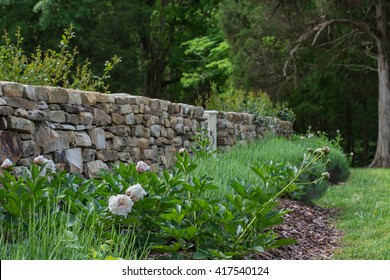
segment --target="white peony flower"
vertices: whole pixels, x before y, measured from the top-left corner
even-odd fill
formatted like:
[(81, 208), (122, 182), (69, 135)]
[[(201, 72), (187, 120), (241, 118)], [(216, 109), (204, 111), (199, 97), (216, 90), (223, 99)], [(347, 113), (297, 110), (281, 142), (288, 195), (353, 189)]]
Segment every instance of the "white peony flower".
[(49, 159), (47, 159), (41, 155), (40, 155), (35, 158), (34, 159), (34, 163), (38, 165), (42, 165), (46, 163), (48, 160)]
[(108, 205), (109, 210), (112, 214), (119, 215), (126, 217), (129, 212), (131, 212), (132, 208), (134, 204), (133, 202), (128, 196), (124, 195), (118, 195), (114, 196), (110, 196), (109, 199), (109, 207)]
[(140, 184), (135, 184), (137, 185), (130, 186), (126, 191), (126, 195), (130, 197), (133, 202), (137, 202), (139, 200), (143, 198), (143, 196), (147, 194), (147, 193)]
[(147, 171), (150, 170), (150, 166), (149, 166), (144, 162), (143, 161), (139, 161), (137, 164), (136, 168), (137, 172), (142, 173)]
[(8, 159), (5, 159), (1, 165), (1, 168), (5, 170), (7, 170), (11, 169), (13, 165), (12, 161), (7, 158)]
[(182, 149), (179, 149), (178, 153), (181, 154), (189, 153), (187, 152), (189, 151), (185, 148), (180, 148)]

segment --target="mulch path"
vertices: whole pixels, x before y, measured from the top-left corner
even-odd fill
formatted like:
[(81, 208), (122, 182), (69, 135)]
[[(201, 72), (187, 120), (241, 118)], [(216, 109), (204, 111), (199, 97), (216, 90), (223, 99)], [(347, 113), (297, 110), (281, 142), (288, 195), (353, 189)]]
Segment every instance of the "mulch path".
[(302, 202), (285, 199), (281, 199), (278, 207), (293, 210), (284, 216), (285, 220), (283, 224), (277, 226), (274, 230), (278, 233), (280, 237), (289, 238), (293, 238), (297, 243), (268, 251), (260, 255), (253, 256), (251, 258), (267, 260), (298, 260), (321, 259), (327, 259), (331, 258), (334, 252), (339, 246), (342, 233), (333, 226), (331, 219), (337, 214), (337, 210), (333, 209), (325, 209), (312, 205), (308, 205)]

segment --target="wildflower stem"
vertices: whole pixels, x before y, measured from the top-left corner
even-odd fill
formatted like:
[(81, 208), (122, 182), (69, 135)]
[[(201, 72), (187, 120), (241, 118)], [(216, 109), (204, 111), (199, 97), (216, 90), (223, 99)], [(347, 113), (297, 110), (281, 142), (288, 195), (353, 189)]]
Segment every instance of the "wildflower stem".
[[(324, 155), (324, 151), (315, 155), (308, 164), (301, 166), (301, 167), (293, 179), (280, 191), (265, 203), (265, 204), (258, 213), (258, 214), (262, 214), (263, 211), (280, 196), (294, 183), (305, 170), (307, 170), (310, 165)], [(257, 214), (250, 222), (248, 225), (235, 242), (236, 245), (242, 238), (255, 221), (257, 218)]]

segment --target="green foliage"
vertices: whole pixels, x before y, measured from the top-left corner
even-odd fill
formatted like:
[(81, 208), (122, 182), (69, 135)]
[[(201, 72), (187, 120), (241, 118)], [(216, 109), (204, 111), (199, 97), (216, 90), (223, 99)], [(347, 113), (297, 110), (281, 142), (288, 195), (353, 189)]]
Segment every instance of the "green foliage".
[(295, 113), (284, 103), (278, 103), (274, 105), (267, 93), (261, 91), (257, 93), (250, 91), (239, 90), (229, 87), (224, 93), (219, 93), (214, 90), (206, 102), (206, 109), (213, 110), (239, 112), (245, 112), (259, 116), (270, 116), (293, 122), (295, 121)]
[(208, 158), (216, 153), (217, 151), (212, 149), (212, 141), (216, 141), (215, 137), (215, 135), (213, 139), (209, 134), (209, 131), (204, 128), (200, 128), (195, 134), (193, 138), (195, 142), (195, 145), (191, 150), (195, 155), (198, 158)]
[(78, 53), (75, 49), (69, 51), (70, 41), (74, 36), (74, 28), (72, 25), (67, 29), (65, 29), (59, 44), (59, 52), (51, 49), (44, 51), (38, 46), (29, 59), (22, 48), (23, 38), (19, 28), (16, 33), (16, 41), (14, 44), (7, 33), (3, 36), (5, 44), (0, 46), (0, 62), (2, 66), (0, 70), (0, 80), (20, 82), (26, 84), (59, 86), (84, 90), (108, 92), (108, 86), (104, 81), (111, 77), (109, 74), (113, 69), (116, 64), (120, 62), (120, 58), (114, 56), (111, 61), (106, 61), (103, 75), (99, 77), (94, 74), (91, 69), (91, 63), (87, 60), (81, 65), (75, 65), (75, 60)]
[(348, 178), (350, 173), (348, 160), (344, 154), (329, 142), (314, 135), (310, 138), (298, 136), (293, 137), (292, 141), (282, 138), (267, 138), (261, 141), (255, 142), (249, 145), (237, 146), (222, 154), (218, 154), (216, 158), (212, 157), (206, 160), (199, 160), (199, 167), (196, 172), (197, 176), (207, 175), (215, 178), (217, 184), (220, 185), (220, 195), (231, 192), (227, 182), (234, 180), (238, 177), (249, 184), (256, 184), (257, 178), (245, 166), (261, 166), (272, 174), (277, 177), (275, 170), (279, 171), (285, 169), (298, 169), (304, 162), (302, 157), (310, 147), (319, 147), (330, 146), (330, 152), (315, 166), (299, 178), (298, 182), (298, 189), (289, 195), (299, 199), (303, 199), (309, 201), (316, 197), (320, 197), (324, 193), (328, 186), (326, 182), (317, 180), (324, 172), (328, 172), (330, 176), (329, 181), (334, 184), (345, 182)]
[[(256, 185), (248, 185), (238, 181), (231, 183), (232, 193), (221, 199), (205, 196), (205, 194), (214, 192), (218, 187), (207, 177), (196, 177), (192, 175), (197, 166), (196, 162), (192, 161), (188, 153), (177, 154), (178, 162), (170, 175), (167, 171), (163, 171), (160, 177), (152, 173), (144, 173), (135, 177), (127, 175), (135, 173), (133, 165), (126, 166), (122, 165), (114, 168), (113, 172), (103, 177), (113, 189), (122, 190), (131, 183), (142, 183), (142, 187), (147, 191), (148, 197), (136, 202), (131, 213), (131, 218), (120, 219), (117, 223), (134, 224), (139, 238), (148, 238), (153, 251), (169, 253), (175, 258), (241, 258), (251, 253), (258, 252), (293, 243), (291, 239), (278, 239), (276, 234), (271, 231), (271, 227), (282, 222), (282, 216), (287, 212), (283, 210), (277, 210), (276, 206), (278, 197), (296, 189), (295, 181), (309, 166), (304, 166), (300, 169), (287, 169), (279, 172), (279, 176), (274, 176), (280, 166), (273, 169), (274, 174), (269, 174), (269, 169), (254, 168), (255, 174), (259, 177)], [(311, 159), (310, 165), (319, 159), (321, 155)]]
[(230, 48), (226, 41), (225, 42), (221, 36), (205, 36), (193, 39), (182, 44), (186, 48), (184, 53), (190, 62), (187, 64), (195, 66), (189, 67), (187, 71), (183, 73), (180, 81), (184, 88), (189, 88), (193, 91), (197, 91), (198, 95), (198, 100), (204, 101), (212, 87), (219, 92), (223, 91), (227, 84), (233, 70), (233, 66), (229, 58), (229, 54)]
[[(252, 253), (258, 253), (292, 243), (292, 239), (281, 239), (272, 231), (272, 227), (283, 222), (283, 217), (288, 211), (276, 208), (278, 198), (299, 189), (298, 179), (317, 165), (324, 152), (315, 153), (307, 156), (300, 168), (294, 168), (288, 165), (257, 166), (252, 169), (257, 179), (253, 185), (240, 180), (233, 181), (230, 185), (231, 191), (220, 197), (208, 194), (220, 192), (219, 187), (207, 176), (194, 176), (198, 165), (185, 151), (177, 155), (177, 162), (172, 171), (164, 170), (159, 174), (144, 172), (133, 164), (114, 166), (112, 172), (105, 172), (97, 179), (85, 180), (78, 176), (64, 172), (54, 172), (42, 173), (44, 166), (32, 165), (30, 170), (17, 179), (5, 169), (0, 181), (0, 225), (2, 229), (1, 242), (12, 242), (19, 245), (26, 238), (30, 238), (31, 246), (42, 241), (46, 242), (51, 239), (59, 241), (53, 247), (43, 247), (52, 251), (50, 255), (35, 252), (27, 257), (43, 256), (48, 259), (70, 255), (80, 258), (103, 259), (116, 259), (126, 257), (143, 256), (149, 248), (155, 253), (163, 253), (171, 258), (228, 259), (240, 259)], [(111, 198), (124, 193), (133, 200), (129, 216), (124, 213), (123, 217), (116, 214), (111, 205)], [(147, 196), (136, 199), (129, 191), (136, 184), (146, 192)], [(31, 239), (32, 231), (42, 230), (43, 234)], [(89, 243), (84, 246), (80, 244), (80, 240), (87, 235)], [(57, 247), (68, 246), (70, 251), (64, 250), (59, 253)], [(89, 246), (90, 253), (85, 256), (85, 246)], [(43, 229), (46, 222), (51, 222), (51, 227)], [(2, 251), (13, 250), (11, 245)], [(58, 232), (54, 231), (54, 227), (59, 227)], [(26, 252), (16, 248), (16, 252)], [(96, 237), (96, 242), (91, 241)]]

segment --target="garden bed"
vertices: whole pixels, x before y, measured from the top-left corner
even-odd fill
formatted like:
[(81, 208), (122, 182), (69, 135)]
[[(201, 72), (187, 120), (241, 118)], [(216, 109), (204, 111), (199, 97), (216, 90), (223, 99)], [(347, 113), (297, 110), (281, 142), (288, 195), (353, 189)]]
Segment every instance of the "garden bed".
[(292, 211), (284, 216), (284, 223), (275, 227), (275, 231), (283, 238), (292, 238), (298, 242), (295, 244), (281, 247), (277, 249), (271, 250), (257, 256), (253, 256), (253, 258), (271, 260), (275, 259), (292, 260), (325, 259), (331, 258), (334, 252), (340, 244), (342, 233), (334, 227), (331, 221), (332, 217), (337, 214), (337, 210), (333, 209), (327, 209), (288, 199), (281, 199), (279, 203), (279, 208), (291, 209)]

